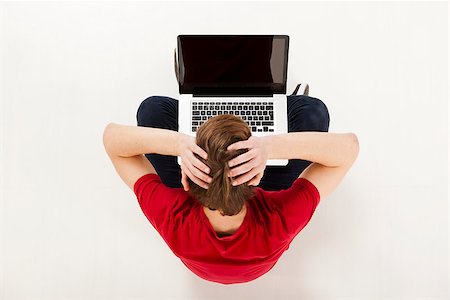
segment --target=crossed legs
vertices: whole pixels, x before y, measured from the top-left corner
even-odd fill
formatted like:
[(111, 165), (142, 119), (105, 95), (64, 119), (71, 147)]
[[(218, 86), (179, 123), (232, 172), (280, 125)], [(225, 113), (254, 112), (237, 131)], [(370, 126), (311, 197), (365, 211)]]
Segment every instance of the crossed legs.
[[(330, 119), (328, 110), (325, 104), (319, 99), (303, 95), (287, 96), (288, 128), (288, 132), (315, 131), (324, 132), (328, 132)], [(160, 128), (178, 131), (178, 100), (164, 96), (151, 96), (144, 100), (140, 105), (137, 112), (137, 126)], [(312, 162), (299, 159), (291, 159), (286, 166), (267, 166), (263, 176), (258, 186), (265, 190), (274, 191), (289, 188), (298, 177)], [(177, 157), (157, 154), (144, 154), (154, 167), (164, 184), (170, 187), (178, 188), (182, 188), (181, 177), (181, 168), (177, 162)]]

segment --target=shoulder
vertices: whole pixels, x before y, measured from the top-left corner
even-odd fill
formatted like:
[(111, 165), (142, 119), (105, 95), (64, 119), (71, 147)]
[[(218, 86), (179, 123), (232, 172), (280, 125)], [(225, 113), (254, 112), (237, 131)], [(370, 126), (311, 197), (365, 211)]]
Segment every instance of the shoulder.
[(308, 180), (304, 178), (297, 178), (292, 184), (289, 188), (276, 191), (267, 191), (259, 188), (255, 194), (258, 198), (258, 201), (263, 202), (276, 207), (284, 209), (292, 209), (292, 208), (306, 205), (308, 203), (312, 204), (314, 207), (317, 206), (320, 200), (320, 195), (318, 189)]
[[(152, 206), (160, 206), (172, 204), (177, 201), (184, 201), (188, 198), (190, 198), (188, 193), (182, 188), (174, 188), (166, 186), (162, 181), (159, 175), (154, 173), (150, 173), (142, 176), (138, 178), (134, 184), (133, 188), (134, 192), (138, 199), (140, 204), (147, 203), (153, 203)], [(164, 201), (160, 200), (164, 199)]]
[(133, 189), (136, 194), (136, 192), (137, 190), (142, 187), (143, 184), (156, 183), (162, 183), (161, 179), (159, 175), (155, 173), (147, 173), (149, 174), (140, 175), (142, 176), (138, 177), (133, 186)]

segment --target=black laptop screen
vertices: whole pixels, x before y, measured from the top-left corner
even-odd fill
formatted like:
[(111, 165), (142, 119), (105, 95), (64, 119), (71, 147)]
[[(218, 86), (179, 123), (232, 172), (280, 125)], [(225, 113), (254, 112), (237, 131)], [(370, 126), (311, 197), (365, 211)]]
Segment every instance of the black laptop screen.
[(179, 88), (180, 94), (286, 94), (287, 63), (289, 37), (284, 35), (239, 35), (235, 36), (227, 35), (178, 35)]

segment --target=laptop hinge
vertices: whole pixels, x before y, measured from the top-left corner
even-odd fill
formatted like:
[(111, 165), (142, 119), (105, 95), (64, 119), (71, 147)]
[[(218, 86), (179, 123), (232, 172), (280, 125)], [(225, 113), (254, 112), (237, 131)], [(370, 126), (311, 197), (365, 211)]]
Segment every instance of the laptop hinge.
[(214, 88), (216, 89), (206, 88), (193, 88), (193, 97), (273, 97), (273, 93), (271, 90), (267, 89), (242, 88), (233, 88), (232, 90), (220, 89)]
[(273, 94), (267, 94), (263, 93), (259, 94), (255, 94), (255, 93), (250, 94), (234, 93), (236, 94), (226, 93), (220, 94), (216, 93), (212, 94), (202, 93), (195, 93), (194, 92), (193, 97), (273, 97)]

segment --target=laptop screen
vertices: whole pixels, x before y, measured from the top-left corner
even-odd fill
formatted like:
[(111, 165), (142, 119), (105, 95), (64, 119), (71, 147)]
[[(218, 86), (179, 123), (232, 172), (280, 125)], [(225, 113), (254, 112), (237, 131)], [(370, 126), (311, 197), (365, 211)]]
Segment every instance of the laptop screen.
[(179, 88), (180, 94), (261, 94), (286, 94), (286, 85), (289, 37), (285, 35), (178, 35), (178, 44)]

